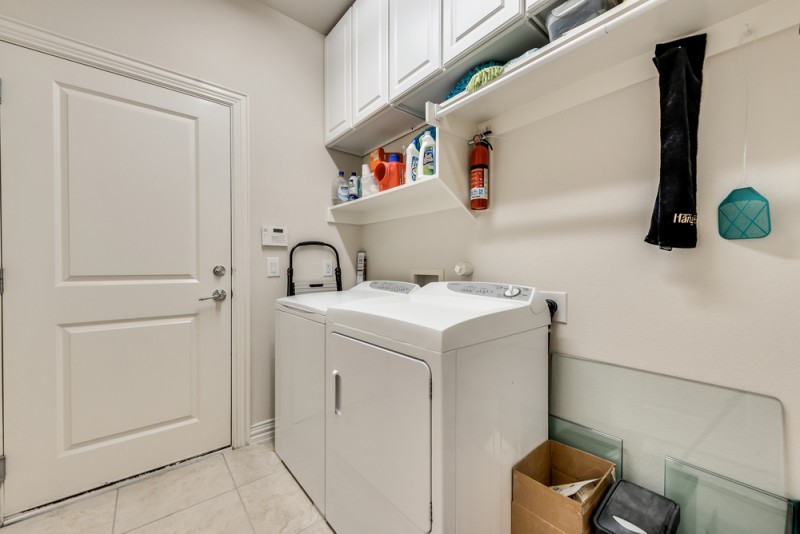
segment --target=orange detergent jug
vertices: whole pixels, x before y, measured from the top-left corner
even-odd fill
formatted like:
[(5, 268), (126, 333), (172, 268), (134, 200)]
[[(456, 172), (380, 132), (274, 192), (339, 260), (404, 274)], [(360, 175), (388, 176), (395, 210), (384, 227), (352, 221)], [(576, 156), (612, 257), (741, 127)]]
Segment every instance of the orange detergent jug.
[(376, 165), (374, 172), (374, 176), (377, 182), (380, 191), (384, 191), (403, 184), (403, 180), (406, 166), (402, 163), (400, 154), (390, 153), (388, 162), (381, 162)]

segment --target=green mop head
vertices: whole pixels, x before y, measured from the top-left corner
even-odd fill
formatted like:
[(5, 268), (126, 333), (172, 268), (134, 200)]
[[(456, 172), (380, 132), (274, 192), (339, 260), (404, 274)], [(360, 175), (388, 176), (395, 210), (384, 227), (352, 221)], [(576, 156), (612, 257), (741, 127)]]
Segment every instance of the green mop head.
[(466, 88), (467, 92), (475, 92), (484, 85), (498, 77), (503, 73), (504, 66), (500, 65), (501, 66), (490, 66), (482, 69), (472, 76)]

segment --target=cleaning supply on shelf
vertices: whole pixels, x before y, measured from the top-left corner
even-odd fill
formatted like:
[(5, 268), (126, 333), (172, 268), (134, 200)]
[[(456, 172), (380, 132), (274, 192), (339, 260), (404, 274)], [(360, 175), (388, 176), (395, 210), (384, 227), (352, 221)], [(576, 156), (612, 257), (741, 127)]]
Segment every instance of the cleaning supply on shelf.
[(367, 280), (367, 260), (365, 251), (359, 251), (357, 254), (357, 263), (356, 280), (356, 284), (360, 284)]
[(475, 135), (470, 143), (474, 145), (470, 155), (470, 175), (469, 179), (470, 187), (470, 209), (475, 210), (484, 210), (488, 208), (489, 204), (489, 149), (492, 148), (486, 137), (492, 131), (488, 131), (480, 134)]
[(384, 191), (402, 185), (404, 171), (404, 167), (399, 154), (395, 153), (388, 154), (388, 162), (379, 162), (375, 168), (374, 175), (375, 179), (378, 183), (380, 191)]
[(654, 61), (659, 73), (661, 123), (660, 132), (661, 148), (660, 181), (652, 216), (650, 229), (644, 241), (657, 246), (664, 250), (675, 248), (695, 248), (697, 243), (697, 210), (696, 206), (697, 180), (697, 148), (699, 115), (703, 77), (703, 66), (706, 47), (706, 33), (656, 45)]
[(486, 84), (500, 76), (504, 71), (504, 66), (489, 66), (474, 74), (467, 85), (466, 90), (469, 92), (474, 92), (476, 91)]
[(506, 73), (520, 66), (529, 58), (538, 52), (539, 48), (533, 48), (528, 50), (522, 54), (508, 61), (504, 66), (503, 72)]
[(386, 156), (385, 151), (382, 147), (377, 149), (373, 150), (369, 153), (369, 165), (370, 171), (374, 172), (375, 169), (378, 163), (386, 161)]
[(436, 145), (435, 140), (430, 130), (426, 130), (423, 134), (419, 141), (419, 157), (417, 175), (417, 181), (436, 174)]
[(355, 172), (351, 172), (351, 175), (348, 182), (348, 196), (349, 200), (356, 200), (361, 197), (360, 190), (360, 180)]
[(405, 183), (414, 183), (417, 179), (417, 169), (419, 158), (419, 151), (416, 145), (416, 139), (413, 139), (405, 151)]
[(369, 163), (362, 164), (361, 187), (361, 194), (363, 198), (379, 192), (378, 184), (372, 172), (370, 172)]
[(337, 205), (345, 202), (349, 200), (349, 186), (344, 177), (344, 171), (339, 171), (337, 177), (333, 180), (332, 187), (332, 205)]
[(459, 80), (446, 96), (445, 101), (462, 93), (467, 90), (467, 86), (475, 74), (488, 67), (497, 66), (503, 66), (501, 62), (492, 60), (478, 65), (471, 69), (463, 76)]

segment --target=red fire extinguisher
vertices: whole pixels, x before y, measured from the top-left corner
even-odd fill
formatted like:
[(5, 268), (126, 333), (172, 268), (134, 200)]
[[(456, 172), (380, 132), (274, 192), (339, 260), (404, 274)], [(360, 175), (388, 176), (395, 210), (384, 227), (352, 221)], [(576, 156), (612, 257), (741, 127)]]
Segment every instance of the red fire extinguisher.
[(470, 144), (474, 145), (470, 155), (470, 209), (475, 210), (484, 210), (488, 208), (489, 202), (489, 149), (493, 148), (486, 138), (486, 135), (491, 134), (491, 130), (474, 136)]

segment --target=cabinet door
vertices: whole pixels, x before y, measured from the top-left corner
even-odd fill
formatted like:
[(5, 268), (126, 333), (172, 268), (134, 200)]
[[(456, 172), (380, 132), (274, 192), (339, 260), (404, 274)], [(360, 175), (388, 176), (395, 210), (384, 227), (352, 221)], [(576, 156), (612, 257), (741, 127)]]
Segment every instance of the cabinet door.
[(326, 420), (326, 519), (337, 532), (395, 534), (425, 533), (431, 531), (431, 427), (430, 370), (425, 362), (382, 348), (333, 333), (328, 335), (327, 355)]
[(441, 0), (389, 0), (389, 65), (390, 73), (389, 82), (390, 100), (399, 97), (441, 70)]
[(353, 112), (353, 124), (358, 125), (388, 104), (388, 0), (357, 0), (352, 7), (353, 69), (352, 90)]
[(443, 0), (443, 59), (446, 66), (467, 51), (478, 45), (511, 23), (523, 17), (524, 0)]
[(352, 38), (351, 10), (347, 11), (342, 18), (325, 38), (324, 47), (324, 94), (325, 116), (325, 142), (329, 143), (348, 131), (352, 129), (352, 92), (351, 88)]

